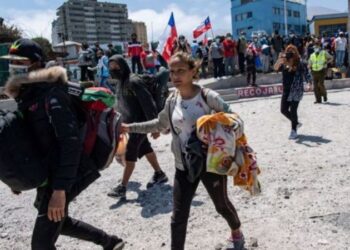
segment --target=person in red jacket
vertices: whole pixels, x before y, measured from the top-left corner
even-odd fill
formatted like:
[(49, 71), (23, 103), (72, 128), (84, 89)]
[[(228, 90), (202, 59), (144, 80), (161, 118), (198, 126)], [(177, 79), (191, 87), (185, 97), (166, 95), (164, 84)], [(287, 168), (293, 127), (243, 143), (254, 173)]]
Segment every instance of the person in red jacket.
[(143, 50), (141, 43), (138, 40), (137, 42), (137, 37), (136, 33), (133, 33), (131, 36), (132, 41), (128, 43), (128, 55), (131, 59), (132, 63), (132, 72), (135, 73), (136, 69), (136, 64), (137, 66), (137, 72), (138, 74), (142, 74), (143, 72), (141, 61), (141, 53)]
[(224, 51), (224, 57), (225, 71), (225, 75), (234, 75), (235, 71), (235, 58), (234, 58), (237, 54), (236, 47), (236, 43), (232, 38), (231, 34), (229, 32), (226, 36), (226, 38), (223, 43)]
[(144, 46), (144, 49), (141, 54), (141, 60), (143, 68), (144, 73), (155, 75), (157, 71), (156, 68), (156, 56), (154, 52), (150, 50), (149, 45), (147, 42)]

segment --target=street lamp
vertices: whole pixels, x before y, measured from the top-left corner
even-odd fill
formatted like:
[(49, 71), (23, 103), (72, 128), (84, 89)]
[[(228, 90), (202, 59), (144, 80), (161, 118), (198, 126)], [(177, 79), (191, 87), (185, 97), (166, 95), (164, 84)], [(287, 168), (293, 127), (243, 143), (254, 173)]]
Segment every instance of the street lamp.
[(287, 20), (288, 22), (287, 17), (287, 13), (288, 15), (287, 10), (287, 0), (284, 0), (284, 14), (285, 30), (285, 34), (287, 37), (288, 33), (288, 25)]

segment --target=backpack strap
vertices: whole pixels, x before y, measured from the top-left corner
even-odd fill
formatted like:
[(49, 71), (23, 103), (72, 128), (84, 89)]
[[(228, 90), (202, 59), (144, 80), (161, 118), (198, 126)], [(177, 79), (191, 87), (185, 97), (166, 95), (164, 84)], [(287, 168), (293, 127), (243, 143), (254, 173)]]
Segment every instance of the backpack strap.
[(176, 104), (178, 93), (178, 91), (176, 91), (172, 93), (170, 97), (171, 99), (171, 101), (169, 105), (168, 110), (169, 122), (171, 130), (174, 134), (178, 136), (178, 134), (175, 129), (172, 121), (172, 114), (174, 110), (175, 105), (172, 105), (172, 101), (173, 102)]
[(209, 94), (209, 89), (204, 87), (205, 88), (201, 88), (201, 96), (206, 103), (208, 104), (207, 100), (208, 92)]

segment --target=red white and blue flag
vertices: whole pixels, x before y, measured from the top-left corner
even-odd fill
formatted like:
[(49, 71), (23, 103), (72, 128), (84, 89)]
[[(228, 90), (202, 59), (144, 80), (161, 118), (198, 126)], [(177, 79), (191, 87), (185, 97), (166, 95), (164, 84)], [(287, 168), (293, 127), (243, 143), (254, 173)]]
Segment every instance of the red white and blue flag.
[(193, 36), (195, 39), (202, 35), (204, 33), (205, 33), (212, 28), (211, 23), (209, 17), (209, 15), (202, 24), (196, 28), (193, 32)]
[(163, 58), (167, 61), (169, 61), (174, 43), (174, 42), (177, 38), (177, 31), (175, 23), (175, 21), (173, 13), (172, 12), (168, 23), (168, 27), (170, 27), (170, 31), (168, 36), (164, 45), (162, 54)]

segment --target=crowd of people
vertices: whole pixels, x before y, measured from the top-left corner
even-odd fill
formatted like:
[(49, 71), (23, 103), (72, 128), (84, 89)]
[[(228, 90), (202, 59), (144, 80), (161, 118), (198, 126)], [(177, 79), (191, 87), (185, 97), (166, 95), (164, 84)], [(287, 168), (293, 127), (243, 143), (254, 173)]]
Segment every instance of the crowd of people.
[[(209, 76), (216, 78), (220, 78), (224, 76), (230, 76), (247, 73), (247, 84), (255, 86), (256, 72), (269, 73), (273, 71), (273, 66), (276, 62), (280, 54), (291, 44), (297, 47), (299, 54), (304, 62), (308, 61), (316, 46), (320, 43), (322, 49), (328, 52), (333, 58), (328, 64), (327, 69), (336, 68), (342, 70), (348, 66), (348, 45), (348, 39), (344, 32), (340, 32), (334, 37), (323, 36), (319, 37), (309, 35), (303, 36), (297, 36), (292, 33), (287, 37), (280, 35), (277, 30), (272, 36), (262, 33), (255, 34), (250, 38), (246, 37), (244, 32), (241, 33), (238, 39), (234, 39), (230, 33), (225, 36), (218, 36), (214, 38), (206, 38), (202, 41), (195, 40), (190, 44), (184, 36), (179, 36), (173, 47), (173, 53), (180, 51), (191, 53), (193, 57), (202, 60), (202, 64), (200, 77), (205, 78)], [(327, 76), (332, 77), (331, 72), (327, 72)]]
[[(218, 36), (214, 38), (206, 38), (201, 41), (193, 40), (191, 44), (184, 35), (180, 35), (174, 42), (171, 53), (173, 55), (178, 52), (185, 52), (191, 54), (193, 58), (201, 60), (200, 78), (212, 77), (217, 78), (242, 74), (246, 75), (246, 79), (247, 85), (257, 87), (256, 81), (257, 77), (257, 73), (269, 73), (273, 71), (273, 66), (277, 61), (280, 54), (291, 44), (297, 47), (300, 56), (303, 62), (307, 62), (319, 43), (321, 45), (321, 49), (327, 52), (328, 58), (332, 55), (332, 60), (328, 60), (325, 78), (341, 77), (339, 71), (344, 73), (345, 69), (348, 65), (348, 39), (346, 34), (340, 31), (336, 36), (330, 37), (325, 35), (319, 37), (308, 35), (300, 36), (290, 33), (288, 37), (282, 36), (276, 31), (271, 37), (264, 33), (257, 33), (248, 38), (243, 31), (238, 39), (234, 39), (230, 33), (225, 36)], [(116, 54), (112, 44), (108, 44), (108, 49), (104, 51), (97, 42), (91, 49), (86, 43), (83, 43), (79, 58), (79, 66), (81, 69), (81, 81), (92, 81), (97, 80), (101, 86), (112, 88), (106, 85), (106, 80), (109, 75), (106, 59)], [(157, 50), (156, 45), (143, 44), (137, 40), (137, 34), (132, 34), (131, 39), (128, 45), (127, 57), (130, 61), (130, 65), (133, 73), (154, 75), (158, 72), (160, 67), (167, 67), (167, 63), (162, 56)]]
[[(123, 176), (121, 182), (109, 192), (107, 196), (125, 199), (129, 181), (136, 165), (137, 160), (145, 156), (152, 167), (154, 172), (146, 188), (169, 181), (167, 175), (163, 172), (156, 155), (148, 139), (147, 134), (157, 139), (164, 130), (171, 134), (173, 142), (171, 147), (175, 160), (175, 174), (173, 192), (173, 211), (171, 219), (171, 249), (176, 250), (184, 249), (191, 203), (199, 183), (203, 183), (217, 211), (226, 221), (230, 230), (226, 250), (243, 250), (245, 241), (236, 209), (227, 195), (227, 176), (207, 172), (205, 167), (201, 169), (195, 181), (189, 181), (189, 171), (184, 160), (184, 155), (198, 118), (216, 112), (233, 113), (229, 106), (214, 90), (205, 90), (194, 83), (200, 78), (205, 78), (212, 74), (216, 78), (246, 73), (247, 84), (256, 87), (257, 72), (283, 71), (283, 92), (281, 100), (281, 113), (291, 121), (290, 139), (297, 139), (297, 129), (302, 125), (298, 119), (298, 107), (304, 93), (304, 82), (314, 85), (315, 103), (328, 102), (327, 93), (323, 83), (329, 67), (341, 68), (348, 64), (347, 53), (347, 39), (344, 33), (340, 32), (337, 38), (317, 38), (310, 36), (303, 38), (292, 35), (287, 39), (282, 37), (276, 32), (272, 38), (262, 34), (248, 40), (243, 32), (237, 41), (229, 34), (204, 41), (189, 43), (182, 34), (174, 41), (171, 59), (167, 63), (154, 46), (147, 44), (142, 45), (137, 39), (136, 34), (132, 34), (128, 47), (129, 64), (124, 55), (118, 55), (111, 43), (105, 51), (96, 43), (94, 48), (83, 42), (79, 56), (79, 66), (81, 70), (81, 82), (96, 81), (98, 86), (110, 89), (117, 99), (116, 110), (122, 114), (122, 132), (131, 134), (126, 146)], [(60, 234), (92, 242), (101, 246), (106, 250), (122, 250), (125, 244), (124, 240), (78, 220), (71, 218), (68, 214), (69, 203), (100, 176), (97, 170), (80, 162), (81, 148), (79, 137), (79, 118), (78, 111), (68, 97), (64, 86), (67, 82), (66, 71), (60, 67), (44, 67), (45, 56), (39, 45), (29, 39), (19, 39), (8, 55), (11, 77), (5, 88), (9, 96), (13, 97), (19, 105), (19, 110), (32, 129), (37, 138), (43, 138), (38, 143), (44, 154), (52, 154), (51, 150), (55, 150), (56, 163), (49, 170), (47, 183), (37, 189), (36, 207), (38, 211), (32, 238), (32, 249), (55, 249), (55, 242)], [(144, 85), (142, 74), (153, 76), (163, 68), (169, 68), (170, 78), (176, 91), (168, 97), (160, 111), (156, 105), (151, 94)], [(56, 87), (53, 95), (50, 86)]]

